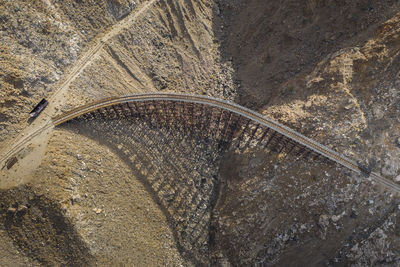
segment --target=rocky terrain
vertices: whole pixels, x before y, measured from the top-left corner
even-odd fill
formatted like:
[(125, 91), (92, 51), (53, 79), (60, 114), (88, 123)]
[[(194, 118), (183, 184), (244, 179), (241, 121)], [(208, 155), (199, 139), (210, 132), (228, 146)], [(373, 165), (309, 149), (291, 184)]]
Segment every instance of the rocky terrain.
[[(181, 0), (135, 1), (131, 0), (71, 1), (46, 0), (24, 1), (0, 0), (0, 153), (54, 115), (91, 101), (107, 97), (153, 91), (170, 91), (214, 96), (236, 102), (264, 114), (363, 164), (387, 178), (400, 183), (400, 23), (399, 2), (395, 0), (316, 1), (208, 0)], [(140, 148), (137, 144), (127, 147), (132, 130), (130, 122), (121, 122), (125, 127), (95, 120), (90, 128), (77, 122), (48, 133), (16, 155), (18, 162), (8, 170), (2, 169), (0, 197), (0, 266), (80, 265), (174, 266), (207, 265), (242, 266), (366, 265), (395, 266), (400, 264), (400, 197), (371, 180), (334, 165), (308, 161), (262, 149), (252, 149), (242, 152), (232, 149), (205, 164), (206, 150), (188, 137), (176, 136), (169, 146), (177, 151), (156, 145), (147, 151), (151, 156), (146, 164), (160, 163), (169, 182), (178, 189), (183, 179), (195, 181), (215, 177), (220, 186), (195, 194), (207, 204), (201, 217), (200, 238), (193, 241), (177, 222), (181, 220), (168, 210), (170, 199), (149, 185), (150, 175), (124, 156), (126, 151)], [(28, 112), (43, 96), (50, 100), (50, 105), (35, 122), (28, 120)], [(158, 134), (140, 127), (142, 140), (165, 140)], [(183, 162), (195, 170), (200, 166), (203, 170), (198, 178), (190, 168), (182, 167)], [(31, 165), (23, 160), (30, 157), (35, 159)], [(114, 137), (109, 129), (120, 130)], [(182, 205), (191, 212), (190, 205)], [(187, 141), (174, 143), (181, 138)]]

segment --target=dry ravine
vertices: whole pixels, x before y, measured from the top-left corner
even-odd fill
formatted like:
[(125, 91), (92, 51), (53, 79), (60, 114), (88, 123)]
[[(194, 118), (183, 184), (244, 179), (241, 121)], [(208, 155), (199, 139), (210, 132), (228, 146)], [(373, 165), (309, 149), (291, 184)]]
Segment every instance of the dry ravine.
[[(70, 0), (0, 0), (0, 157), (7, 155), (8, 162), (0, 172), (0, 266), (371, 266), (400, 266), (400, 196), (366, 177), (334, 164), (304, 158), (269, 147), (250, 146), (242, 149), (209, 137), (215, 127), (227, 134), (228, 127), (194, 125), (197, 119), (184, 123), (182, 116), (174, 122), (167, 119), (161, 124), (152, 117), (150, 122), (137, 115), (128, 118), (101, 114), (77, 119), (26, 139), (49, 122), (52, 117), (84, 104), (108, 97), (153, 92), (172, 92), (211, 96), (237, 103), (275, 120), (352, 159), (394, 183), (400, 184), (400, 4), (397, 0), (294, 1), (232, 0)], [(35, 120), (29, 119), (29, 111), (43, 98), (49, 99), (49, 105)], [(203, 120), (231, 120), (230, 116), (216, 112)], [(189, 113), (205, 115), (189, 104)], [(166, 107), (159, 117), (168, 118), (170, 110)], [(240, 128), (231, 135), (240, 135)]]

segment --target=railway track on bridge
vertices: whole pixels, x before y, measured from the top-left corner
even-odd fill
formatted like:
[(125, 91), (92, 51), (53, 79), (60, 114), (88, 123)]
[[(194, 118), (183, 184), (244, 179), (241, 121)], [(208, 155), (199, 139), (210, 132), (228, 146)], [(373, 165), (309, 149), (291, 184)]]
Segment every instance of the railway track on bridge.
[[(268, 143), (273, 139), (276, 133), (299, 145), (304, 147), (313, 152), (319, 157), (323, 157), (339, 164), (359, 174), (369, 177), (384, 186), (400, 194), (400, 185), (369, 170), (356, 162), (338, 153), (291, 129), (256, 112), (231, 102), (211, 97), (205, 96), (190, 95), (173, 93), (146, 93), (140, 94), (108, 98), (81, 106), (54, 117), (41, 128), (30, 134), (13, 146), (14, 147), (3, 156), (2, 162), (6, 162), (6, 160), (23, 148), (30, 140), (44, 131), (85, 115), (104, 109), (112, 107), (114, 108), (124, 104), (135, 103), (156, 103), (160, 102), (169, 103), (181, 103), (196, 104), (205, 107), (213, 107), (236, 115), (237, 116), (247, 119), (247, 123), (243, 123), (240, 135), (243, 135), (249, 128), (249, 121), (258, 125), (255, 129), (251, 130), (253, 136), (258, 129), (271, 130), (274, 132)], [(143, 112), (144, 109), (128, 112)], [(222, 113), (218, 120), (218, 124), (222, 117)], [(262, 139), (267, 136), (264, 132)], [(158, 108), (164, 108), (167, 106), (161, 106)], [(263, 140), (257, 140), (259, 144)]]
[(365, 175), (375, 180), (381, 184), (397, 192), (400, 192), (400, 185), (397, 184), (383, 177), (376, 173), (370, 171), (353, 160), (343, 156), (338, 153), (291, 129), (279, 123), (264, 117), (260, 114), (242, 106), (219, 99), (211, 97), (170, 93), (148, 93), (141, 94), (107, 98), (99, 101), (82, 106), (55, 117), (52, 119), (55, 126), (60, 125), (66, 122), (92, 112), (109, 107), (134, 102), (155, 102), (159, 101), (182, 102), (211, 106), (231, 112), (255, 122), (264, 127), (282, 135), (322, 156), (339, 164), (359, 174)]

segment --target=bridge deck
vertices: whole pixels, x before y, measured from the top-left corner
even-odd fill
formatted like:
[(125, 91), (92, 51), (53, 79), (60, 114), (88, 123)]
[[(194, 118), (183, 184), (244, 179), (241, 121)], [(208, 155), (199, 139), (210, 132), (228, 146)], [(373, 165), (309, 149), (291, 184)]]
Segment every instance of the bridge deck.
[(194, 128), (206, 135), (212, 135), (226, 142), (235, 142), (237, 147), (243, 149), (250, 145), (273, 146), (273, 149), (279, 152), (293, 153), (299, 156), (324, 159), (332, 161), (360, 174), (370, 176), (389, 188), (394, 189), (400, 192), (400, 186), (391, 181), (371, 172), (366, 168), (352, 160), (277, 122), (249, 109), (227, 101), (210, 97), (170, 93), (148, 93), (142, 94), (108, 98), (79, 107), (53, 118), (53, 122), (56, 126), (82, 116), (100, 116), (104, 117), (129, 116), (138, 116), (145, 120), (152, 120), (172, 128), (177, 121), (187, 129)]

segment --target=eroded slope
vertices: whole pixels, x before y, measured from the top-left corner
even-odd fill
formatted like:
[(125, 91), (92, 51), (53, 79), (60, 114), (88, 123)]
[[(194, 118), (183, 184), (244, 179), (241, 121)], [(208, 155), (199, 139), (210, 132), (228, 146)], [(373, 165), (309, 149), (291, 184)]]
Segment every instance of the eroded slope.
[[(26, 124), (27, 113), (35, 103), (57, 91), (66, 80), (71, 79), (57, 108), (59, 112), (92, 100), (110, 96), (160, 90), (206, 94), (234, 100), (237, 89), (233, 77), (239, 82), (239, 102), (264, 113), (334, 149), (360, 161), (386, 176), (395, 179), (399, 174), (399, 89), (398, 40), (399, 18), (393, 15), (399, 10), (396, 1), (289, 1), (181, 1), (33, 1), (28, 4), (21, 1), (2, 1), (0, 6), (1, 36), (1, 72), (0, 138), (3, 149)], [(218, 263), (286, 265), (297, 263), (332, 264), (336, 262), (365, 265), (380, 262), (395, 264), (399, 262), (399, 210), (397, 200), (389, 193), (384, 193), (371, 182), (333, 166), (316, 165), (266, 151), (229, 152), (220, 168), (219, 178), (223, 185), (212, 222), (210, 240), (212, 259)], [(185, 264), (179, 256), (166, 221), (146, 189), (126, 178), (137, 175), (121, 159), (102, 146), (73, 132), (62, 129), (51, 138), (50, 145), (30, 186), (2, 192), (2, 215), (3, 223), (20, 204), (29, 208), (24, 201), (11, 202), (10, 195), (17, 191), (17, 196), (44, 194), (47, 198), (40, 203), (54, 203), (54, 214), (59, 214), (80, 235), (76, 244), (81, 245), (101, 264), (116, 262), (131, 264)], [(51, 244), (41, 248), (32, 244), (22, 257), (6, 254), (21, 250), (36, 217), (30, 211), (17, 215), (28, 223), (14, 231), (2, 223), (1, 235), (6, 235), (14, 247), (5, 252), (5, 265), (16, 259), (22, 264), (29, 262), (46, 262), (46, 253), (53, 256), (60, 264), (71, 258)], [(69, 72), (77, 62), (83, 62), (81, 70), (71, 77)], [(143, 202), (152, 207), (148, 218), (142, 207)], [(142, 251), (135, 247), (139, 243), (148, 249)], [(45, 224), (49, 233), (58, 230)], [(119, 224), (126, 217), (130, 224)], [(101, 154), (108, 162), (98, 161)], [(133, 200), (131, 192), (141, 197)], [(140, 254), (128, 255), (128, 251), (135, 251)], [(10, 171), (20, 167), (18, 162)], [(108, 33), (109, 38), (99, 42)], [(136, 229), (144, 235), (135, 235)]]
[[(287, 6), (253, 1), (244, 5), (226, 4), (221, 6), (222, 15), (227, 16), (228, 28), (225, 43), (226, 55), (232, 57), (241, 85), (239, 92), (241, 102), (249, 106), (259, 108), (263, 113), (368, 166), (374, 171), (396, 181), (400, 181), (398, 129), (399, 125), (398, 92), (399, 16), (392, 13), (398, 10), (398, 2), (375, 2), (357, 1), (336, 7), (323, 2), (307, 1), (302, 9), (290, 9), (303, 4), (286, 2)], [(257, 262), (269, 265), (284, 265), (309, 264), (317, 266), (324, 264), (374, 264), (378, 262), (396, 266), (399, 260), (398, 233), (399, 202), (394, 193), (389, 191), (384, 193), (363, 177), (359, 177), (333, 169), (325, 170), (323, 166), (308, 164), (304, 170), (294, 158), (251, 151), (247, 154), (238, 155), (234, 152), (229, 153), (220, 173), (226, 178), (226, 197), (223, 193), (219, 203), (221, 216), (215, 218), (222, 244), (231, 243), (222, 250), (231, 262), (242, 264)], [(252, 23), (235, 27), (246, 16)], [(228, 200), (233, 194), (238, 201), (232, 203)], [(268, 28), (260, 25), (270, 25), (271, 34), (265, 34)], [(271, 11), (263, 14), (263, 5)], [(357, 15), (358, 20), (351, 22), (352, 15)], [(256, 228), (261, 235), (253, 235)], [(232, 170), (231, 165), (240, 167)]]

